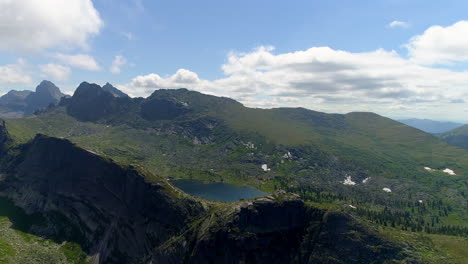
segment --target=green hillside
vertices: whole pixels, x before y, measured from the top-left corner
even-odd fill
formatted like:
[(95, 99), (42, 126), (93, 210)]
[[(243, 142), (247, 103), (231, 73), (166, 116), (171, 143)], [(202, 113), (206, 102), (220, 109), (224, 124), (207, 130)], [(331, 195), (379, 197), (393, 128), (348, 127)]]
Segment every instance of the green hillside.
[[(161, 177), (200, 179), (206, 181), (222, 181), (234, 184), (253, 186), (268, 192), (279, 188), (302, 194), (304, 198), (318, 202), (352, 202), (371, 211), (361, 213), (370, 218), (387, 208), (388, 220), (402, 228), (424, 229), (430, 232), (455, 233), (444, 228), (453, 225), (466, 227), (468, 222), (467, 203), (468, 151), (448, 145), (433, 136), (390, 119), (371, 113), (327, 114), (300, 108), (258, 109), (247, 108), (230, 99), (206, 95), (184, 89), (174, 90), (158, 90), (147, 99), (113, 98), (104, 94), (96, 87), (82, 90), (79, 98), (75, 96), (55, 108), (36, 116), (7, 120), (7, 126), (12, 136), (18, 142), (25, 142), (38, 133), (69, 139), (87, 149), (125, 164), (140, 164)], [(101, 113), (100, 117), (92, 122), (82, 120), (81, 109), (88, 110), (81, 100), (94, 100), (93, 109)], [(432, 205), (421, 210), (419, 200)], [(450, 175), (441, 171), (447, 168), (453, 170), (456, 175)], [(350, 177), (354, 185), (343, 184), (346, 177)], [(265, 163), (271, 170), (265, 171), (260, 168)], [(415, 216), (409, 218), (402, 216), (409, 212)], [(390, 188), (391, 193), (383, 192), (382, 188)], [(427, 171), (423, 167), (430, 167), (434, 171)], [(70, 113), (70, 105), (75, 109)]]
[(452, 130), (448, 132), (439, 135), (437, 136), (448, 143), (448, 144), (466, 149), (468, 149), (468, 125), (465, 125), (458, 128)]

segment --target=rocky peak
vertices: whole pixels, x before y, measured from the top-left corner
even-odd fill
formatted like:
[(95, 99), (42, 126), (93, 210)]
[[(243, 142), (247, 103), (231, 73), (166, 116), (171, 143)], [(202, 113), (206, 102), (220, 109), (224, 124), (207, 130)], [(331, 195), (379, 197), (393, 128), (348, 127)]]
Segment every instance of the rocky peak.
[(105, 91), (106, 91), (110, 92), (114, 97), (128, 97), (128, 95), (123, 92), (115, 87), (109, 83), (108, 82), (101, 88)]
[(58, 100), (62, 97), (64, 96), (64, 95), (56, 85), (49, 81), (45, 80), (43, 80), (36, 88), (36, 96), (48, 96), (51, 98)]
[(93, 83), (83, 82), (82, 82), (75, 91), (72, 97), (73, 99), (82, 98), (89, 98), (98, 97), (104, 94), (108, 94), (98, 85)]
[(57, 104), (61, 98), (65, 96), (56, 85), (49, 81), (44, 80), (36, 87), (36, 91), (31, 93), (27, 96), (25, 100), (27, 104), (25, 111), (25, 114), (31, 114), (38, 110), (43, 109), (47, 107), (51, 104)]
[(96, 121), (102, 118), (118, 114), (120, 108), (126, 104), (120, 102), (127, 99), (128, 97), (125, 98), (115, 97), (109, 92), (102, 89), (99, 85), (83, 82), (79, 86), (75, 91), (73, 97), (68, 100), (66, 104), (68, 114), (82, 121)]

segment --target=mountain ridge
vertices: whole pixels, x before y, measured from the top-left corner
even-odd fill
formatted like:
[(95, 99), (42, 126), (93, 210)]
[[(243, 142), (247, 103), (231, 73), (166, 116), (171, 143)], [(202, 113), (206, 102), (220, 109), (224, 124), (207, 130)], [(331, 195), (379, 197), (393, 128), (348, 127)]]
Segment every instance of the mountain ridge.
[(409, 119), (406, 119), (396, 120), (410, 126), (414, 127), (428, 133), (434, 134), (438, 134), (442, 133), (447, 132), (463, 125), (462, 123), (451, 122), (447, 121), (438, 121), (427, 119), (422, 119), (413, 118)]

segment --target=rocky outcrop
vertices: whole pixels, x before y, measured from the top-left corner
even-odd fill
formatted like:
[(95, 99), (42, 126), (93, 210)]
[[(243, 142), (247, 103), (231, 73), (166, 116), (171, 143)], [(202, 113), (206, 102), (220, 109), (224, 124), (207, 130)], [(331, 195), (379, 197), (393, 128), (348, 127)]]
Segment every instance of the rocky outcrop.
[(153, 263), (165, 263), (169, 264), (190, 263), (196, 264), (200, 263), (270, 263), (295, 263), (300, 264), (311, 263), (382, 263), (391, 259), (402, 259), (406, 257), (399, 246), (383, 240), (365, 228), (350, 216), (343, 213), (329, 213), (325, 211), (308, 207), (298, 198), (279, 196), (261, 198), (251, 202), (242, 203), (233, 210), (223, 209), (214, 212), (201, 221), (183, 236), (176, 237), (157, 249), (153, 258)]
[[(204, 210), (198, 202), (178, 196), (164, 181), (157, 183), (147, 181), (151, 176), (134, 167), (123, 167), (76, 146), (66, 140), (38, 135), (31, 143), (23, 147), (22, 153), (13, 161), (15, 169), (8, 173), (14, 175), (2, 183), (1, 193), (8, 196), (28, 213), (52, 213), (58, 214), (77, 229), (80, 237), (66, 237), (61, 239), (78, 241), (92, 258), (92, 263), (139, 263), (151, 253), (152, 249), (160, 245), (170, 237), (177, 234)], [(56, 224), (51, 224), (44, 231), (36, 228), (35, 232), (47, 234)]]

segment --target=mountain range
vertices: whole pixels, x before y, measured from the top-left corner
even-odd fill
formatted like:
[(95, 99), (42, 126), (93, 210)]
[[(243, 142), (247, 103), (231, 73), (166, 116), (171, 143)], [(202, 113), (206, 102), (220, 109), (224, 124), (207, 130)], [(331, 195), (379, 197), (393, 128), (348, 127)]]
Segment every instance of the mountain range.
[(464, 125), (461, 123), (452, 122), (444, 121), (436, 121), (428, 119), (423, 119), (411, 118), (413, 119), (408, 119), (398, 120), (398, 121), (407, 125), (421, 130), (428, 133), (434, 134), (438, 134), (446, 132), (462, 126)]
[[(7, 240), (0, 240), (0, 250), (19, 242), (25, 249), (7, 256), (8, 263), (19, 263), (25, 259), (36, 264), (43, 255), (46, 260), (57, 259), (57, 263), (391, 263), (464, 263), (468, 258), (463, 250), (468, 232), (467, 194), (468, 190), (468, 151), (448, 144), (434, 136), (396, 121), (371, 113), (328, 114), (300, 108), (255, 109), (246, 107), (233, 99), (208, 95), (185, 89), (157, 90), (148, 98), (131, 98), (109, 87), (82, 82), (70, 98), (62, 98), (59, 103), (31, 116), (17, 119), (7, 119), (0, 125), (0, 196), (0, 213), (6, 217), (0, 231), (6, 234)], [(229, 203), (211, 201), (188, 195), (170, 183), (178, 178), (250, 186), (270, 194), (266, 197)], [(14, 231), (24, 233), (28, 240), (21, 239)], [(48, 241), (47, 247), (37, 241)]]
[(57, 104), (61, 98), (68, 96), (61, 92), (59, 88), (49, 81), (44, 80), (36, 87), (35, 92), (31, 91), (20, 91), (12, 90), (0, 98), (0, 117), (12, 118), (25, 116), (33, 114), (36, 111), (44, 109), (51, 105)]

